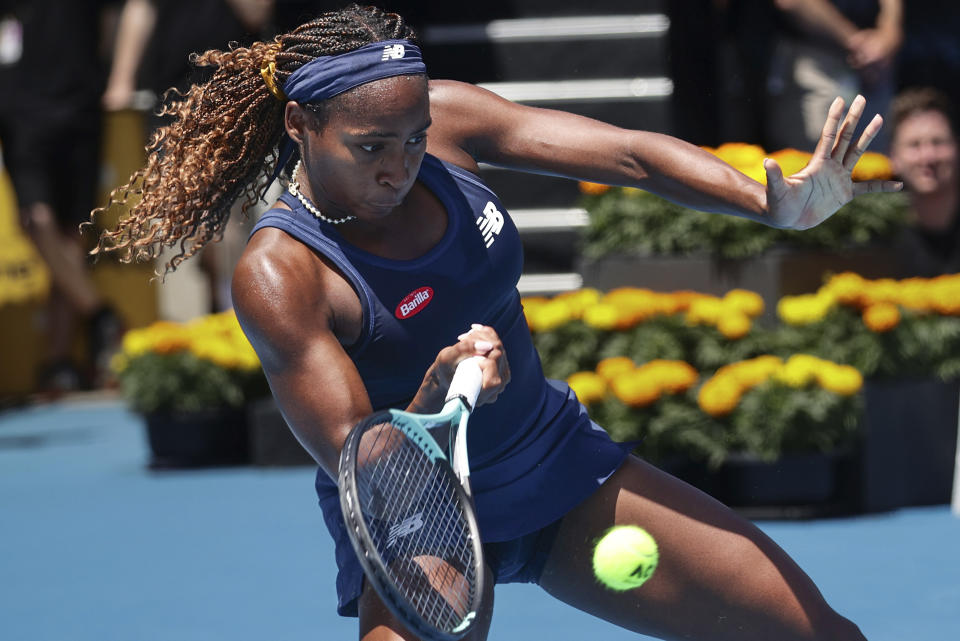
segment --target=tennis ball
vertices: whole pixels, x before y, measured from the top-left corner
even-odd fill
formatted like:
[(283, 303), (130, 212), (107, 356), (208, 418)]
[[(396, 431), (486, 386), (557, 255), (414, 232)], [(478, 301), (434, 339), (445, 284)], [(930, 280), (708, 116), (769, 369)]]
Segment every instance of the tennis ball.
[(655, 539), (645, 530), (636, 525), (614, 526), (599, 540), (595, 547), (593, 557), (593, 567), (595, 575), (601, 583), (613, 590), (624, 591), (639, 587), (652, 576), (657, 566), (659, 558), (658, 548)]

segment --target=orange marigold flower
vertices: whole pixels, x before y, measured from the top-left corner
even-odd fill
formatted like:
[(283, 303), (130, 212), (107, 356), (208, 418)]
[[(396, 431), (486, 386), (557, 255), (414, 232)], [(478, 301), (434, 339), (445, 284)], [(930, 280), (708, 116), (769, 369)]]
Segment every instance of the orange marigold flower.
[(884, 180), (892, 178), (893, 174), (892, 166), (888, 158), (882, 154), (868, 151), (863, 154), (855, 166), (852, 172), (852, 178), (856, 181), (861, 181), (879, 179)]
[(583, 181), (579, 181), (579, 189), (583, 194), (590, 195), (600, 195), (605, 193), (611, 189), (610, 185)]
[(731, 378), (719, 376), (714, 376), (701, 387), (698, 394), (698, 404), (703, 411), (712, 417), (720, 417), (728, 415), (734, 411), (739, 403), (743, 391), (739, 384)]
[(636, 370), (622, 375), (613, 380), (611, 387), (616, 397), (623, 403), (632, 407), (639, 408), (648, 406), (659, 400), (661, 393), (660, 386), (653, 377)]
[(794, 149), (789, 148), (770, 153), (769, 157), (777, 162), (785, 176), (790, 176), (804, 169), (812, 157), (810, 153)]
[(695, 384), (699, 378), (699, 375), (694, 367), (684, 361), (657, 359), (645, 364), (638, 368), (638, 372), (651, 377), (659, 386), (662, 391), (672, 394), (676, 394), (684, 392)]
[(619, 356), (602, 359), (596, 367), (596, 373), (609, 383), (618, 377), (628, 372), (632, 371), (637, 368), (631, 358), (624, 356)]
[(895, 328), (899, 324), (901, 317), (899, 309), (897, 306), (891, 303), (877, 303), (867, 307), (863, 312), (862, 318), (865, 325), (872, 331), (879, 333), (887, 332)]

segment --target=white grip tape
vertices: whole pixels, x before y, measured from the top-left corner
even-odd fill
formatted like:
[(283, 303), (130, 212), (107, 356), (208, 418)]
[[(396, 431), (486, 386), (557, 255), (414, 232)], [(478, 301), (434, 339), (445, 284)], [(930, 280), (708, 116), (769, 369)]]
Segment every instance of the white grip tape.
[(483, 358), (482, 356), (474, 356), (464, 360), (457, 366), (446, 397), (446, 401), (459, 397), (463, 397), (470, 409), (474, 408), (480, 391), (482, 387), (482, 372), (479, 363)]

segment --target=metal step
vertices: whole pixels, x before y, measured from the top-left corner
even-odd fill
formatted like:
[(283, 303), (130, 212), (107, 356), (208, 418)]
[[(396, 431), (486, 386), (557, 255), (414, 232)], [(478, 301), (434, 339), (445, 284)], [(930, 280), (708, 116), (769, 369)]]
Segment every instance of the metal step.
[(576, 207), (566, 208), (514, 209), (510, 209), (510, 216), (521, 235), (542, 233), (574, 231), (589, 225), (589, 215), (585, 209)]
[(465, 24), (436, 24), (427, 26), (422, 35), (423, 42), (428, 45), (473, 44), (489, 42), (506, 43), (544, 43), (593, 40), (627, 39), (664, 36), (669, 30), (669, 20), (665, 14), (635, 14), (631, 15), (602, 15), (493, 20), (487, 23)]
[(466, 24), (440, 24), (427, 27), (424, 38), (424, 55), (429, 64), (432, 77), (457, 79), (474, 83), (516, 81), (585, 79), (626, 76), (658, 76), (667, 68), (669, 18), (662, 14), (617, 15), (509, 20), (495, 20), (488, 23)]
[(551, 295), (566, 291), (578, 289), (583, 286), (583, 279), (579, 273), (564, 273), (532, 274), (524, 273), (520, 278), (517, 288), (522, 296), (543, 295)]

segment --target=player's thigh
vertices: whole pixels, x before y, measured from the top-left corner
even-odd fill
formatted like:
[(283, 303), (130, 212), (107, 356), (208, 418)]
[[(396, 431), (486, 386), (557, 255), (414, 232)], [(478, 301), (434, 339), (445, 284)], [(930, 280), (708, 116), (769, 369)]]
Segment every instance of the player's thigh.
[[(359, 636), (362, 641), (418, 641), (419, 637), (408, 629), (400, 620), (396, 618), (384, 604), (369, 581), (364, 580), (363, 590), (358, 601), (359, 619)], [(487, 567), (484, 581), (486, 597), (485, 601), (486, 609), (481, 613), (474, 630), (462, 641), (484, 641), (487, 637), (491, 623), (494, 598), (494, 579), (491, 570)]]
[[(539, 584), (558, 599), (630, 630), (665, 638), (722, 639), (863, 639), (856, 627), (832, 611), (823, 600), (817, 588), (787, 555), (756, 527), (704, 493), (632, 456), (597, 492), (565, 517)], [(602, 586), (592, 575), (592, 551), (595, 543), (613, 524), (637, 524), (654, 536), (660, 549), (660, 564), (651, 579), (638, 589), (617, 593)]]

